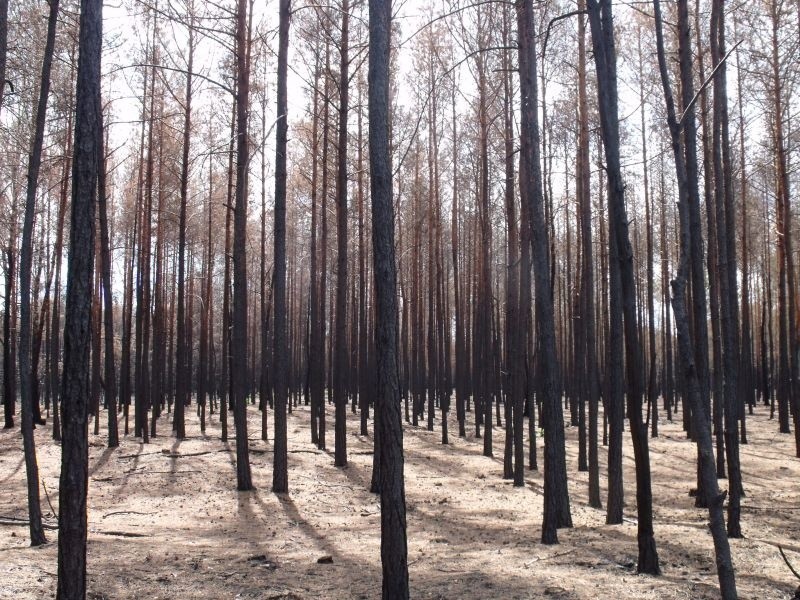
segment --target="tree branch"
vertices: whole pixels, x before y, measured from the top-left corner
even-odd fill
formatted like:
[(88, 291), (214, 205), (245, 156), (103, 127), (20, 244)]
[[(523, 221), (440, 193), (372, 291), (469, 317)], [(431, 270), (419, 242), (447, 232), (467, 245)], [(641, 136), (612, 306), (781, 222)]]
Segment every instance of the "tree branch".
[(585, 10), (577, 10), (566, 13), (555, 17), (549, 21), (543, 45), (542, 57), (545, 58), (547, 45), (549, 38), (552, 26), (557, 22), (574, 16), (586, 14), (589, 12)]
[(143, 63), (135, 63), (133, 64), (120, 66), (113, 69), (108, 73), (112, 73), (130, 68), (153, 68), (175, 72), (198, 78), (218, 87), (224, 91), (235, 97), (235, 91), (228, 86), (218, 81), (199, 73), (195, 72), (190, 73), (185, 69), (178, 68), (155, 64)]
[(436, 22), (464, 11), (471, 8), (476, 8), (488, 4), (508, 4), (513, 6), (514, 2), (510, 0), (482, 0), (453, 10), (435, 17), (425, 23), (400, 43), (398, 47), (401, 47), (425, 29)]
[(782, 547), (779, 544), (778, 547), (779, 551), (785, 563), (788, 567), (794, 576), (800, 581), (800, 574), (792, 565), (789, 561)]
[(693, 108), (701, 94), (713, 79), (719, 69), (742, 42), (742, 40), (740, 40), (730, 49), (714, 68), (695, 94), (694, 96), (682, 113), (678, 121), (678, 125), (682, 126), (683, 121), (689, 111)]

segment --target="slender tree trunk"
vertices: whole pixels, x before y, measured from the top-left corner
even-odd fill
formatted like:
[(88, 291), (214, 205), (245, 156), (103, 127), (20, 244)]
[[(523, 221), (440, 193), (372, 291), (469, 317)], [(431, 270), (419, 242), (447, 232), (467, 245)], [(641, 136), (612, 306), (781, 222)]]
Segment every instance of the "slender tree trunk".
[[(749, 229), (747, 203), (748, 187), (748, 174), (746, 164), (746, 154), (745, 139), (746, 133), (744, 117), (742, 83), (742, 77), (737, 77), (739, 136), (739, 159), (741, 206), (741, 237), (742, 275), (741, 306), (742, 310), (741, 329), (741, 351), (739, 384), (742, 396), (742, 404), (740, 408), (741, 430), (741, 444), (747, 444), (744, 405), (748, 406), (751, 415), (755, 404), (754, 368), (753, 368), (750, 282)], [(739, 50), (736, 54), (737, 72), (742, 72), (739, 60)], [(738, 29), (736, 21), (734, 35), (738, 38)]]
[(657, 387), (656, 337), (655, 333), (654, 278), (653, 255), (654, 251), (653, 234), (653, 222), (651, 215), (652, 196), (649, 183), (649, 170), (647, 148), (647, 136), (644, 106), (645, 107), (643, 79), (644, 75), (643, 58), (641, 43), (641, 31), (639, 31), (638, 40), (638, 53), (640, 82), (640, 107), (644, 181), (643, 182), (645, 206), (646, 248), (646, 297), (648, 358), (646, 374), (647, 378), (646, 395), (648, 410), (651, 420), (651, 437), (658, 437), (658, 420)]
[(324, 410), (324, 401), (322, 397), (321, 380), (322, 324), (320, 314), (318, 229), (319, 197), (318, 189), (319, 173), (319, 107), (320, 61), (318, 52), (315, 57), (314, 89), (313, 93), (312, 136), (311, 222), (309, 302), (310, 306), (309, 355), (308, 360), (312, 443), (319, 445), (319, 429), (320, 411)]
[[(101, 258), (99, 236), (95, 235), (95, 252), (93, 282), (93, 303), (91, 317), (91, 325), (90, 388), (91, 392), (89, 408), (89, 412), (93, 422), (93, 435), (99, 435), (99, 417), (101, 386), (102, 308), (100, 300), (102, 292), (101, 287)], [(97, 221), (94, 226), (97, 228)]]
[(492, 317), (493, 313), (491, 273), (492, 259), (492, 233), (490, 224), (489, 137), (490, 121), (488, 99), (488, 86), (484, 56), (479, 54), (476, 67), (479, 75), (479, 138), (478, 142), (479, 178), (478, 194), (479, 198), (479, 229), (480, 241), (479, 248), (478, 313), (476, 324), (480, 325), (476, 332), (477, 348), (479, 352), (477, 396), (480, 402), (483, 428), (483, 456), (493, 457), (492, 392)]
[[(144, 347), (151, 357), (149, 375), (143, 384), (149, 387), (149, 401), (151, 410), (150, 437), (156, 437), (158, 421), (167, 398), (167, 411), (171, 413), (171, 385), (173, 373), (174, 329), (174, 302), (167, 303), (166, 282), (168, 260), (166, 242), (166, 221), (161, 217), (166, 209), (166, 194), (162, 183), (164, 179), (164, 145), (165, 139), (163, 121), (159, 118), (157, 166), (158, 170), (157, 180), (159, 184), (157, 191), (155, 254), (155, 274), (152, 291), (148, 291), (147, 309), (145, 316), (147, 325), (144, 329), (145, 341)], [(159, 114), (163, 117), (164, 109), (163, 97), (159, 102)], [(152, 292), (152, 314), (149, 308), (151, 304), (149, 299)], [(172, 296), (174, 301), (175, 289), (173, 285)], [(150, 266), (149, 260), (146, 266), (149, 272)], [(170, 282), (175, 280), (173, 272)], [(152, 321), (152, 330), (148, 324)]]
[[(267, 213), (266, 198), (266, 151), (262, 147), (261, 154), (261, 215), (260, 250), (260, 297), (258, 322), (260, 335), (260, 367), (259, 390), (259, 408), (261, 412), (261, 435), (262, 441), (268, 441), (268, 414), (270, 389), (269, 370), (271, 366), (269, 359), (270, 346), (269, 341), (269, 309), (271, 290), (272, 285), (268, 294), (266, 255), (266, 217)], [(267, 131), (266, 118), (267, 97), (266, 90), (262, 97), (261, 106), (262, 127), (261, 131), (262, 139), (266, 140)], [(315, 424), (312, 411), (312, 429)], [(315, 437), (312, 433), (312, 443)]]
[(358, 258), (359, 280), (358, 303), (358, 380), (357, 385), (360, 414), (360, 432), (362, 436), (368, 435), (368, 424), (371, 394), (369, 387), (368, 358), (367, 298), (367, 290), (368, 284), (366, 267), (367, 251), (364, 232), (365, 227), (364, 216), (364, 152), (362, 108), (363, 104), (362, 83), (359, 87), (358, 118), (358, 148), (357, 152), (358, 168), (358, 225), (359, 249)]
[(228, 438), (228, 413), (230, 406), (231, 377), (230, 373), (232, 364), (231, 351), (231, 270), (231, 228), (233, 212), (232, 205), (234, 189), (234, 151), (236, 140), (237, 106), (238, 100), (234, 98), (231, 117), (231, 135), (228, 156), (227, 190), (225, 207), (226, 207), (224, 260), (223, 301), (221, 341), (222, 352), (221, 357), (220, 406), (221, 438), (224, 443)]
[[(51, 247), (45, 243), (45, 227), (41, 227), (40, 232), (39, 248), (40, 264), (39, 268), (40, 272), (47, 265), (44, 275), (44, 290), (36, 321), (33, 327), (31, 353), (31, 371), (32, 375), (31, 396), (32, 400), (34, 424), (46, 424), (46, 419), (41, 416), (41, 389), (39, 373), (39, 369), (46, 326), (49, 316), (51, 302), (50, 293), (53, 276), (54, 256), (51, 257)], [(47, 379), (46, 377), (44, 406), (49, 417), (49, 401), (50, 391), (47, 386)], [(47, 228), (51, 227), (51, 206), (48, 202), (46, 213)], [(40, 294), (35, 287), (32, 298), (37, 298)]]
[(112, 289), (111, 267), (112, 261), (107, 204), (106, 181), (107, 172), (105, 151), (106, 143), (102, 122), (99, 138), (101, 144), (99, 150), (100, 161), (98, 176), (98, 212), (100, 228), (100, 237), (102, 280), (105, 357), (104, 370), (106, 407), (108, 412), (108, 448), (114, 448), (119, 446), (116, 393), (116, 375), (114, 343), (114, 323)]
[(771, 42), (771, 73), (773, 113), (772, 133), (776, 174), (776, 212), (778, 280), (778, 349), (779, 363), (776, 391), (780, 433), (791, 433), (789, 421), (790, 409), (795, 415), (795, 434), (797, 442), (797, 452), (800, 457), (800, 415), (795, 404), (796, 398), (792, 383), (795, 365), (798, 361), (795, 357), (795, 298), (792, 228), (789, 173), (786, 147), (784, 93), (780, 71), (779, 42), (778, 33), (782, 16), (778, 2), (771, 2), (770, 9), (772, 31)]
[(39, 498), (39, 480), (34, 437), (34, 406), (32, 390), (34, 375), (31, 366), (31, 336), (32, 332), (31, 303), (31, 283), (33, 248), (33, 233), (37, 188), (42, 155), (50, 81), (59, 5), (58, 0), (50, 0), (47, 34), (40, 80), (39, 96), (34, 126), (34, 131), (27, 175), (27, 188), (20, 260), (20, 285), (19, 289), (20, 303), (19, 358), (22, 422), (22, 431), (28, 493), (29, 527), (32, 547), (46, 543), (41, 520), (41, 510)]
[[(695, 326), (692, 332), (697, 344), (695, 359), (697, 366), (702, 399), (706, 414), (713, 418), (713, 433), (716, 443), (717, 478), (725, 478), (725, 455), (722, 404), (723, 400), (723, 379), (719, 281), (717, 266), (716, 223), (713, 188), (712, 129), (709, 123), (708, 92), (705, 86), (700, 92), (703, 151), (703, 172), (711, 174), (703, 179), (709, 244), (707, 258), (709, 297), (708, 316), (711, 322), (713, 359), (713, 379), (708, 370), (708, 344), (703, 339), (708, 328)], [(686, 165), (690, 194), (691, 259), (692, 271), (691, 290), (698, 289), (706, 284), (701, 266), (696, 264), (703, 259), (702, 235), (700, 221), (699, 192), (697, 202), (693, 199), (698, 174), (695, 141), (690, 135), (695, 129), (694, 115), (690, 111), (683, 126), (686, 133), (685, 150), (687, 158)], [(681, 96), (683, 106), (687, 106), (694, 94), (693, 78), (690, 73), (691, 59), (687, 57), (682, 65)], [(700, 21), (700, 10), (696, 7), (695, 18), (697, 57), (700, 78), (705, 80), (705, 74)], [(694, 323), (705, 323), (707, 318), (705, 312), (699, 312), (698, 303), (703, 300), (703, 294), (692, 294), (694, 306)], [(696, 506), (706, 508), (707, 502), (703, 488), (701, 474), (698, 469), (698, 480)], [(691, 407), (684, 411), (683, 419), (687, 432), (692, 436)], [(689, 38), (684, 33), (678, 40), (688, 46)], [(705, 343), (705, 352), (700, 348)], [(703, 365), (705, 365), (705, 378), (703, 374)]]
[(326, 379), (328, 371), (327, 365), (330, 354), (326, 347), (326, 334), (327, 330), (326, 315), (327, 292), (328, 220), (328, 199), (329, 155), (330, 115), (329, 110), (330, 80), (330, 45), (326, 40), (325, 53), (325, 80), (323, 100), (322, 168), (322, 179), (321, 183), (322, 199), (320, 211), (321, 244), (319, 294), (319, 351), (317, 369), (319, 436), (318, 446), (321, 450), (326, 448)]
[(590, 0), (587, 2), (598, 83), (598, 96), (601, 119), (601, 130), (605, 152), (608, 180), (608, 194), (612, 271), (618, 270), (619, 279), (611, 285), (612, 300), (617, 297), (611, 312), (617, 311), (617, 322), (624, 323), (625, 355), (627, 382), (627, 411), (630, 424), (636, 468), (639, 560), (638, 569), (639, 573), (659, 574), (660, 570), (653, 531), (651, 479), (647, 433), (641, 412), (642, 395), (639, 342), (636, 313), (636, 296), (632, 254), (624, 198), (625, 188), (622, 178), (620, 160), (616, 70), (616, 55), (611, 0)]
[(176, 321), (177, 337), (176, 341), (175, 396), (174, 428), (177, 439), (181, 440), (186, 437), (184, 409), (187, 395), (187, 389), (186, 306), (185, 278), (187, 209), (190, 149), (192, 122), (191, 118), (192, 96), (192, 74), (194, 58), (194, 30), (193, 21), (194, 9), (193, 3), (187, 6), (188, 24), (188, 53), (185, 94), (183, 106), (184, 110), (181, 171), (180, 176), (180, 193), (177, 288), (177, 312)]
[[(720, 287), (720, 310), (723, 345), (724, 409), (725, 449), (728, 463), (729, 492), (727, 529), (729, 537), (742, 537), (740, 525), (740, 500), (742, 489), (738, 444), (739, 389), (737, 385), (738, 355), (738, 321), (735, 249), (734, 245), (735, 219), (733, 212), (733, 193), (730, 172), (730, 147), (728, 133), (726, 78), (726, 67), (723, 61), (714, 76), (713, 152), (715, 185), (715, 204), (717, 219), (717, 252)], [(718, 65), (725, 55), (724, 30), (724, 5), (720, 0), (714, 0), (712, 4), (711, 27), (711, 52), (714, 63)]]
[(247, 61), (248, 34), (247, 21), (247, 0), (238, 0), (236, 18), (237, 89), (236, 102), (237, 125), (236, 130), (236, 183), (234, 217), (233, 262), (233, 277), (232, 348), (232, 367), (231, 371), (234, 415), (236, 432), (237, 486), (238, 491), (253, 490), (249, 459), (246, 395), (247, 396), (247, 264), (246, 253), (249, 145), (248, 132), (249, 88), (249, 65)]
[(100, 97), (100, 67), (102, 40), (102, 2), (98, 0), (82, 0), (81, 4), (76, 98), (75, 151), (73, 160), (71, 229), (65, 316), (63, 381), (62, 385), (63, 429), (62, 460), (59, 493), (58, 577), (57, 596), (59, 600), (80, 599), (86, 597), (86, 561), (88, 458), (87, 401), (89, 394), (89, 374), (90, 318), (92, 302), (92, 279), (94, 252), (94, 204), (96, 199), (99, 140), (102, 115)]
[[(726, 599), (737, 598), (733, 567), (728, 539), (726, 535), (722, 506), (725, 494), (720, 494), (716, 477), (710, 425), (702, 400), (695, 364), (686, 305), (686, 285), (690, 271), (691, 231), (689, 208), (692, 193), (687, 174), (686, 156), (681, 135), (681, 126), (676, 117), (676, 112), (670, 84), (663, 39), (660, 0), (654, 0), (659, 67), (666, 104), (679, 190), (680, 242), (680, 257), (677, 275), (672, 282), (672, 302), (678, 334), (678, 341), (685, 379), (686, 391), (691, 407), (698, 453), (699, 471), (708, 500), (710, 527), (715, 546), (718, 575), (722, 597)], [(678, 0), (678, 15), (680, 34), (681, 68), (685, 67), (684, 59), (691, 56), (688, 22), (687, 0)]]
[[(597, 359), (597, 349), (595, 312), (595, 291), (593, 256), (591, 189), (589, 145), (589, 121), (586, 76), (586, 60), (585, 41), (586, 29), (584, 15), (578, 15), (578, 43), (579, 53), (578, 76), (579, 80), (578, 91), (579, 130), (578, 149), (578, 165), (579, 169), (577, 193), (580, 205), (581, 249), (582, 263), (581, 270), (581, 319), (583, 323), (585, 344), (580, 348), (585, 354), (585, 387), (588, 396), (589, 412), (588, 434), (589, 504), (595, 508), (601, 508), (599, 477), (599, 460), (597, 423), (600, 394), (600, 386)], [(578, 10), (585, 10), (585, 0), (579, 0)]]
[(14, 416), (16, 412), (16, 369), (13, 362), (14, 348), (12, 329), (12, 315), (15, 305), (15, 289), (14, 282), (16, 275), (16, 257), (17, 253), (16, 246), (16, 211), (12, 209), (12, 223), (10, 229), (8, 245), (5, 250), (6, 256), (6, 272), (3, 326), (4, 331), (3, 338), (3, 379), (4, 429), (14, 428)]
[(373, 262), (375, 275), (377, 378), (376, 412), (380, 429), (381, 445), (376, 447), (380, 457), (382, 595), (383, 600), (400, 600), (409, 598), (402, 435), (397, 354), (397, 306), (394, 246), (394, 209), (392, 197), (392, 174), (389, 138), (389, 64), (391, 25), (391, 4), (385, 0), (370, 0), (369, 97), (369, 128), (372, 213)]
[(665, 171), (663, 160), (660, 160), (660, 251), (662, 296), (664, 304), (663, 359), (663, 377), (662, 390), (664, 407), (667, 413), (667, 419), (672, 422), (674, 380), (673, 375), (672, 347), (673, 333), (671, 315), (669, 307), (669, 279), (668, 275), (670, 266), (669, 256), (666, 239), (666, 206), (667, 200), (665, 192)]
[[(49, 367), (49, 385), (52, 393), (53, 439), (57, 441), (61, 440), (59, 409), (59, 387), (60, 328), (61, 286), (61, 272), (63, 249), (63, 233), (67, 202), (69, 174), (71, 166), (70, 158), (65, 158), (62, 174), (63, 179), (61, 184), (54, 250), (54, 270), (55, 274), (54, 295), (51, 314), (50, 335), (48, 341)], [(65, 155), (70, 156), (72, 145), (72, 115), (68, 119), (65, 144)]]
[[(136, 312), (135, 389), (135, 436), (141, 436), (144, 443), (149, 443), (149, 431), (147, 423), (147, 412), (150, 401), (150, 358), (149, 354), (150, 320), (150, 281), (152, 209), (154, 158), (155, 90), (155, 67), (151, 67), (149, 78), (151, 85), (148, 114), (149, 121), (147, 139), (147, 154), (144, 178), (144, 187), (141, 192), (141, 222), (139, 234), (140, 238), (137, 266)], [(156, 18), (154, 14), (152, 38), (156, 36)], [(153, 65), (157, 63), (158, 59), (153, 49)], [(151, 39), (154, 49), (156, 43)]]
[[(287, 353), (286, 334), (286, 185), (287, 176), (286, 163), (287, 135), (288, 126), (287, 117), (287, 71), (290, 13), (289, 0), (279, 0), (279, 17), (276, 148), (275, 178), (274, 241), (274, 286), (273, 290), (274, 316), (273, 350), (275, 408), (274, 419), (275, 426), (273, 476), (272, 491), (276, 493), (288, 493), (288, 487), (286, 400), (287, 387), (285, 374)], [(324, 399), (320, 405), (320, 411), (325, 412)]]
[(337, 156), (336, 199), (337, 234), (337, 261), (335, 331), (335, 349), (333, 357), (334, 396), (335, 412), (335, 439), (334, 466), (347, 466), (346, 423), (348, 362), (347, 357), (347, 278), (348, 272), (347, 255), (347, 125), (349, 102), (349, 0), (342, 0), (342, 18), (340, 48), (339, 112)]
[(552, 289), (548, 263), (549, 251), (548, 233), (544, 219), (537, 108), (537, 64), (533, 5), (531, 0), (517, 0), (517, 14), (520, 43), (519, 49), (521, 109), (521, 140), (523, 161), (521, 165), (521, 185), (529, 190), (527, 199), (529, 209), (536, 302), (536, 311), (539, 339), (540, 389), (545, 442), (544, 512), (542, 535), (542, 542), (546, 544), (557, 543), (557, 527), (572, 527), (567, 486), (564, 430), (562, 406), (558, 393), (559, 368), (557, 358)]
[(452, 83), (452, 107), (453, 150), (452, 162), (453, 170), (452, 213), (451, 220), (451, 246), (453, 270), (454, 313), (455, 327), (455, 380), (456, 414), (458, 423), (459, 437), (466, 437), (465, 376), (466, 376), (465, 353), (463, 301), (463, 289), (461, 279), (459, 259), (459, 204), (458, 181), (458, 128), (456, 108), (456, 96), (457, 86), (455, 78)]
[[(514, 156), (511, 101), (510, 60), (508, 51), (503, 52), (503, 65), (507, 70), (503, 80), (503, 102), (505, 169), (505, 188), (504, 192), (507, 227), (506, 304), (504, 333), (506, 341), (504, 368), (509, 389), (506, 394), (504, 403), (506, 425), (505, 430), (504, 477), (508, 479), (514, 478), (513, 455), (517, 446), (516, 453), (522, 455), (522, 438), (515, 435), (516, 431), (522, 428), (522, 413), (524, 405), (524, 328), (520, 327), (519, 299), (519, 235), (515, 202)], [(508, 20), (508, 8), (503, 8), (503, 25), (504, 39), (507, 43), (509, 25)], [(520, 478), (524, 477), (524, 469), (519, 469)], [(524, 481), (515, 481), (516, 486), (524, 485)], [(518, 456), (517, 464), (522, 464), (522, 457)]]

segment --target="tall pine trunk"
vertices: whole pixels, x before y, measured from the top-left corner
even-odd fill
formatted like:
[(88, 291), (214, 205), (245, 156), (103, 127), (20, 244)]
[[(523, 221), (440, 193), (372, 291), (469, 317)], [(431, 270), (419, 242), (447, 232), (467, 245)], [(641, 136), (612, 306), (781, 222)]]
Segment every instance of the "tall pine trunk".
[(369, 73), (369, 136), (372, 209), (372, 233), (376, 307), (375, 336), (377, 382), (376, 413), (381, 445), (375, 445), (380, 455), (382, 598), (386, 600), (403, 600), (409, 597), (402, 434), (398, 364), (396, 273), (394, 245), (394, 215), (391, 160), (389, 140), (389, 62), (391, 27), (391, 3), (385, 0), (370, 0)]
[(96, 197), (102, 111), (100, 99), (100, 67), (102, 40), (102, 0), (82, 0), (80, 13), (79, 56), (77, 76), (75, 136), (72, 178), (72, 213), (65, 314), (63, 378), (62, 383), (63, 429), (62, 460), (59, 493), (58, 583), (56, 596), (60, 600), (80, 599), (86, 597), (86, 567), (88, 452), (87, 401), (89, 397), (89, 378), (90, 318), (92, 302), (92, 282), (94, 251), (94, 206)]
[(532, 0), (517, 0), (517, 17), (520, 42), (519, 50), (521, 109), (521, 137), (522, 157), (520, 173), (521, 186), (528, 190), (525, 200), (529, 206), (530, 229), (532, 234), (532, 262), (535, 285), (535, 302), (539, 350), (538, 354), (540, 379), (538, 389), (541, 397), (542, 421), (545, 437), (544, 512), (541, 540), (546, 544), (557, 543), (557, 527), (572, 527), (567, 485), (563, 413), (562, 404), (558, 394), (559, 368), (556, 351), (556, 340), (553, 310), (552, 282), (549, 265), (549, 238), (545, 219), (540, 162), (539, 131), (537, 108), (537, 68), (535, 20)]
[(232, 360), (231, 372), (236, 440), (237, 487), (240, 492), (253, 489), (249, 459), (246, 395), (247, 391), (247, 323), (248, 317), (246, 240), (247, 236), (247, 199), (249, 150), (248, 127), (249, 95), (249, 65), (247, 59), (248, 36), (247, 19), (247, 0), (238, 0), (236, 18), (237, 91), (236, 100), (236, 183), (234, 217), (233, 263), (233, 296), (231, 356)]
[(39, 96), (34, 126), (34, 132), (27, 173), (27, 188), (19, 269), (20, 281), (19, 293), (20, 301), (19, 362), (23, 442), (28, 492), (29, 526), (32, 546), (37, 546), (46, 542), (41, 520), (41, 510), (39, 496), (39, 480), (34, 437), (34, 413), (33, 374), (31, 364), (31, 338), (32, 334), (31, 301), (31, 284), (33, 249), (33, 232), (37, 189), (42, 156), (51, 70), (54, 50), (59, 4), (57, 0), (51, 0), (41, 74)]
[[(628, 230), (628, 222), (624, 198), (625, 188), (621, 173), (616, 70), (616, 55), (611, 0), (590, 0), (587, 2), (598, 84), (598, 97), (601, 120), (601, 130), (605, 155), (608, 181), (609, 237), (611, 252), (611, 274), (617, 273), (618, 277), (612, 277), (610, 289), (612, 318), (623, 327), (627, 383), (626, 390), (627, 410), (633, 445), (636, 469), (638, 529), (637, 536), (639, 551), (638, 569), (640, 573), (659, 574), (660, 570), (653, 531), (652, 512), (652, 493), (647, 430), (642, 418), (642, 394), (639, 337), (637, 329), (636, 294), (633, 266), (633, 256)], [(620, 382), (623, 377), (621, 370), (618, 374)], [(612, 322), (612, 336), (615, 328)]]
[[(276, 493), (288, 493), (288, 488), (286, 400), (287, 392), (286, 370), (288, 350), (286, 340), (286, 191), (287, 178), (286, 159), (288, 122), (287, 121), (287, 82), (290, 11), (289, 0), (279, 0), (279, 34), (276, 145), (275, 180), (274, 233), (274, 275), (273, 298), (274, 312), (273, 349), (275, 414), (274, 457), (272, 490)], [(324, 399), (320, 399), (320, 411), (325, 412)]]

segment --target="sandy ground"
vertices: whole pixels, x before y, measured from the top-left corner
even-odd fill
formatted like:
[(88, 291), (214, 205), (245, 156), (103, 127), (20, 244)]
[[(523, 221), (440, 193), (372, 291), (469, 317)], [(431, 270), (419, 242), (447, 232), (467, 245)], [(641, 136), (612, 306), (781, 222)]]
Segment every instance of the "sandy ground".
[[(331, 453), (318, 451), (309, 441), (308, 407), (297, 408), (289, 418), (290, 495), (281, 498), (271, 493), (271, 445), (260, 440), (260, 414), (248, 406), (255, 492), (235, 492), (234, 441), (220, 443), (216, 416), (202, 437), (193, 410), (188, 410), (187, 441), (158, 436), (147, 446), (128, 436), (115, 451), (105, 449), (106, 435), (90, 436), (89, 531), (89, 598), (148, 598), (372, 599), (380, 597), (379, 500), (368, 492), (371, 469), (371, 439), (358, 436), (357, 416), (349, 415), (349, 467), (335, 469)], [(577, 472), (577, 430), (568, 427), (568, 463), (574, 528), (559, 531), (559, 546), (540, 545), (542, 473), (528, 471), (526, 487), (515, 488), (502, 477), (502, 429), (495, 428), (495, 459), (482, 457), (482, 440), (452, 438), (449, 446), (440, 445), (440, 433), (405, 427), (406, 481), (411, 597), (434, 599), (718, 598), (712, 541), (706, 527), (706, 512), (695, 509), (687, 491), (694, 486), (695, 448), (681, 433), (679, 423), (661, 422), (661, 437), (651, 443), (656, 537), (663, 573), (661, 577), (637, 576), (633, 459), (629, 444), (625, 448), (626, 521), (620, 526), (605, 526), (605, 512), (587, 507), (587, 474)], [(800, 461), (794, 458), (793, 436), (781, 435), (763, 407), (748, 422), (750, 444), (741, 448), (746, 497), (743, 502), (742, 522), (745, 539), (732, 541), (739, 593), (742, 598), (790, 598), (798, 585), (778, 555), (779, 544), (800, 567)], [(47, 531), (49, 545), (30, 549), (27, 526), (0, 526), (0, 598), (45, 598), (55, 596), (57, 531)], [(18, 430), (0, 432), (0, 516), (26, 517), (25, 472)], [(60, 450), (46, 425), (36, 432), (40, 472), (53, 504), (57, 504)], [(43, 493), (43, 505), (48, 523), (55, 521)], [(601, 448), (601, 473), (605, 472), (605, 448)], [(332, 558), (331, 564), (317, 563), (324, 555)], [(330, 413), (329, 446), (334, 445)]]

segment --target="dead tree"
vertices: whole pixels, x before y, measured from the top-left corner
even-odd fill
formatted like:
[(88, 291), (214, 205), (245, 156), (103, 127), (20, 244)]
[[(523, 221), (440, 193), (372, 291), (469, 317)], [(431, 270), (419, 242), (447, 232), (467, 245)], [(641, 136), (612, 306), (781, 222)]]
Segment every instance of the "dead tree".
[(76, 95), (75, 137), (72, 179), (72, 205), (64, 336), (64, 363), (62, 384), (63, 428), (62, 460), (59, 493), (59, 522), (57, 599), (62, 600), (80, 599), (86, 597), (86, 564), (88, 457), (87, 401), (89, 397), (89, 372), (90, 324), (94, 251), (94, 206), (96, 198), (102, 112), (100, 96), (100, 69), (102, 38), (102, 0), (81, 0), (79, 48)]

